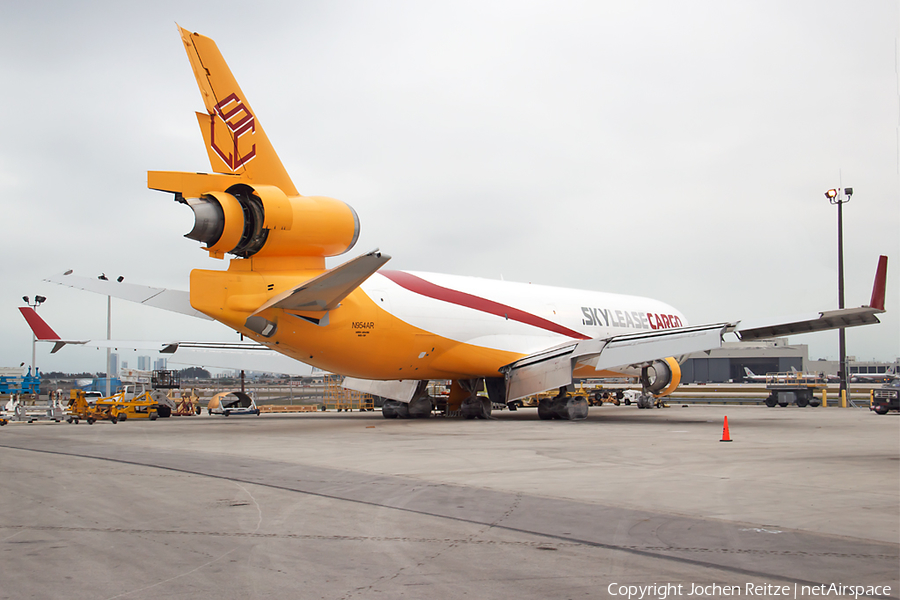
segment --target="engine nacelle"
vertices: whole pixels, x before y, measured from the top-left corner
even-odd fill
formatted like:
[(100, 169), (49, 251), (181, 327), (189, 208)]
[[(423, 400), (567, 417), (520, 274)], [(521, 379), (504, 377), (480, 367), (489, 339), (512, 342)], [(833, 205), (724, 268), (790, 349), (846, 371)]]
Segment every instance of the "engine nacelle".
[(193, 209), (195, 220), (194, 228), (184, 236), (204, 243), (211, 256), (221, 258), (227, 253), (243, 258), (282, 256), (337, 256), (354, 247), (359, 235), (359, 219), (353, 208), (341, 201), (325, 197), (287, 196), (278, 187), (267, 185), (251, 185), (240, 183), (230, 187), (224, 192), (208, 192), (197, 198), (188, 198), (183, 201)]
[(665, 396), (670, 394), (679, 386), (681, 379), (681, 370), (678, 361), (671, 357), (655, 361), (649, 365), (642, 368), (641, 375), (641, 383), (644, 391), (657, 396)]

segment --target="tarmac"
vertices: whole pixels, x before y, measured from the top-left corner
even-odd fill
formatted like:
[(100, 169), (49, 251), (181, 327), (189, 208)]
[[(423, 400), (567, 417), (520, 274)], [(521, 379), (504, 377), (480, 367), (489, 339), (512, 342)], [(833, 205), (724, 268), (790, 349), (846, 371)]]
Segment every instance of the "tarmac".
[[(539, 421), (534, 408), (500, 413), (488, 421), (455, 419), (389, 420), (376, 413), (312, 413), (234, 417), (184, 417), (114, 424), (12, 423), (0, 429), (0, 598), (161, 598), (486, 599), (766, 597), (900, 598), (900, 414), (879, 416), (864, 409), (676, 405), (666, 409), (642, 410), (633, 407), (593, 407), (585, 422)], [(726, 414), (732, 443), (720, 442)]]

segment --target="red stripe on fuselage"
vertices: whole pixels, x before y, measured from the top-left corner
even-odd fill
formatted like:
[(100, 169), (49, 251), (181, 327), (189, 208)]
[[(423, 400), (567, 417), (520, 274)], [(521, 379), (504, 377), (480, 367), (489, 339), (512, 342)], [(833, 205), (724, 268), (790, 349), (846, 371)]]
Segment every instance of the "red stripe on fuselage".
[(586, 340), (591, 338), (578, 332), (543, 318), (509, 306), (470, 294), (436, 285), (423, 279), (405, 272), (381, 270), (379, 273), (405, 289), (430, 298), (469, 308), (522, 323), (576, 339)]

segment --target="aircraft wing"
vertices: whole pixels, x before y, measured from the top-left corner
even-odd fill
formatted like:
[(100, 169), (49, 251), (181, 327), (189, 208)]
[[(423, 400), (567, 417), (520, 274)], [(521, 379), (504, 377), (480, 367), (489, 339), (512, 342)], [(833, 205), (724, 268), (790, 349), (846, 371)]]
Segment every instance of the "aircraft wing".
[(532, 354), (502, 368), (507, 380), (507, 401), (513, 400), (571, 384), (573, 380), (573, 372), (579, 364), (589, 365), (597, 370), (603, 370), (643, 365), (672, 356), (678, 356), (721, 347), (724, 334), (734, 330), (735, 323), (720, 323), (711, 325), (661, 330), (574, 342)]
[(887, 263), (887, 257), (880, 256), (870, 303), (862, 307), (818, 312), (790, 318), (730, 322), (691, 327), (659, 330), (568, 343), (527, 356), (502, 368), (507, 381), (507, 401), (569, 385), (573, 382), (573, 372), (579, 364), (589, 365), (598, 370), (645, 366), (660, 359), (720, 348), (726, 333), (733, 333), (743, 341), (836, 329), (880, 322), (876, 315), (884, 312)]
[(186, 341), (136, 341), (99, 339), (95, 340), (68, 340), (60, 338), (50, 326), (30, 307), (19, 307), (20, 311), (32, 329), (38, 341), (54, 343), (51, 353), (55, 353), (68, 344), (100, 348), (156, 351), (166, 355), (169, 363), (182, 365), (271, 372), (302, 376), (310, 374), (311, 368), (307, 365), (256, 342), (208, 342)]
[(64, 273), (50, 277), (44, 280), (65, 286), (101, 294), (208, 320), (212, 318), (191, 308), (189, 292), (134, 284), (95, 278), (75, 276), (70, 269)]
[(748, 341), (842, 328), (868, 324), (874, 324), (880, 322), (875, 315), (885, 310), (867, 306), (863, 307), (820, 312), (783, 319), (772, 319), (741, 322), (735, 331), (742, 341)]

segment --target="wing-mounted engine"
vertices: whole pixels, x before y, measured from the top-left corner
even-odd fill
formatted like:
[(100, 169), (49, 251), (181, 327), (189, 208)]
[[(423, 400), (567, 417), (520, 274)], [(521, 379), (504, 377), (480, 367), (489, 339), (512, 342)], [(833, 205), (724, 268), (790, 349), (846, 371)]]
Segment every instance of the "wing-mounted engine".
[(640, 378), (642, 386), (644, 392), (658, 397), (670, 395), (678, 386), (681, 380), (681, 371), (679, 363), (674, 357), (668, 357), (661, 360), (657, 360), (641, 368)]

